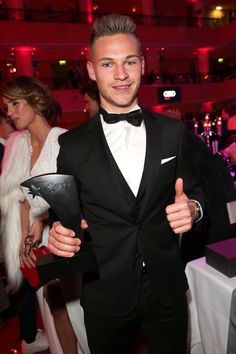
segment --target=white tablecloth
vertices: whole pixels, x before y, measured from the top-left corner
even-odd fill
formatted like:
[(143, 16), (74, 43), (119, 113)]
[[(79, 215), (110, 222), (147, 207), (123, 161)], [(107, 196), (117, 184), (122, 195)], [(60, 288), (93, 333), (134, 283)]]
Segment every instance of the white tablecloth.
[[(236, 277), (229, 278), (205, 263), (205, 258), (201, 258), (188, 263), (186, 267), (186, 273), (189, 285), (189, 292), (188, 292), (190, 316), (189, 323), (189, 328), (190, 354), (201, 354), (202, 352), (205, 354), (227, 354), (227, 348), (230, 317), (231, 300), (234, 289), (236, 289)], [(195, 348), (201, 348), (202, 345), (203, 351)]]

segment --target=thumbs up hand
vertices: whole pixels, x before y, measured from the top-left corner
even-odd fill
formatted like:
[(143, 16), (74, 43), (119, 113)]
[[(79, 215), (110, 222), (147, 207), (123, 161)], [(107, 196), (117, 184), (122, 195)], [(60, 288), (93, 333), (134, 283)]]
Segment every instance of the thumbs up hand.
[(194, 201), (190, 201), (184, 192), (183, 183), (183, 178), (177, 178), (175, 185), (175, 203), (167, 206), (166, 209), (167, 219), (174, 233), (178, 234), (186, 232), (190, 230), (192, 226), (193, 222), (197, 215), (196, 205)]

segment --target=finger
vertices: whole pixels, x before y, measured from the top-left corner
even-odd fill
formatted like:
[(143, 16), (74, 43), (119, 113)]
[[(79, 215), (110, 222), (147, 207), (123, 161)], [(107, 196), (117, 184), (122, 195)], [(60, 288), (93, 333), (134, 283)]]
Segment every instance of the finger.
[(64, 235), (65, 236), (73, 237), (75, 236), (75, 232), (72, 230), (65, 227), (59, 222), (55, 222), (53, 225), (52, 230), (56, 231), (55, 232), (55, 233)]
[[(49, 245), (51, 244), (59, 248), (61, 247), (62, 249), (66, 246), (76, 247), (80, 246), (81, 242), (82, 241), (78, 238), (69, 236), (70, 234), (69, 235), (65, 235), (61, 233), (55, 232), (54, 228), (49, 231), (48, 244)], [(73, 233), (74, 235), (74, 232)]]
[(173, 232), (177, 235), (183, 234), (184, 233), (188, 231), (186, 228), (181, 227), (179, 228), (173, 229)]
[(192, 220), (191, 217), (186, 217), (182, 219), (180, 219), (169, 221), (169, 223), (172, 229), (175, 229), (180, 227), (184, 227), (185, 225), (188, 226), (192, 224)]
[(32, 260), (34, 263), (35, 265), (37, 258), (34, 252), (34, 251), (30, 253), (32, 254), (30, 255)]
[(34, 262), (29, 255), (28, 257), (22, 256), (21, 259), (21, 263), (23, 267), (26, 267), (31, 268), (35, 267), (35, 262)]
[(85, 219), (81, 219), (81, 229), (84, 230), (88, 228), (88, 225), (86, 220)]
[(175, 234), (181, 234), (187, 232), (191, 229), (191, 225), (185, 225), (175, 228), (172, 229)]
[(49, 233), (48, 243), (48, 247), (51, 252), (59, 256), (68, 257), (72, 257), (75, 253), (79, 251), (81, 242), (80, 239), (76, 238), (72, 238), (67, 236), (64, 236), (60, 234), (56, 234), (56, 236), (51, 230)]
[(27, 258), (26, 256), (26, 261), (27, 259), (28, 263), (31, 267), (35, 267), (36, 265), (36, 257), (34, 261), (34, 258), (33, 251), (31, 251), (29, 256)]
[(175, 186), (175, 193), (177, 194), (175, 194), (177, 198), (182, 196), (184, 192), (183, 189), (183, 180), (182, 178), (178, 178), (176, 181)]
[(189, 210), (188, 206), (189, 205), (185, 202), (181, 203), (175, 203), (167, 206), (166, 209), (166, 213), (167, 215), (176, 214), (176, 213), (181, 212), (187, 210), (187, 211)]
[(66, 245), (65, 247), (65, 244), (62, 250), (61, 246), (56, 241), (54, 244), (52, 243), (49, 244), (48, 247), (50, 251), (54, 254), (58, 256), (69, 258), (74, 256), (76, 252), (78, 252), (80, 249), (80, 247), (77, 247), (76, 250), (70, 246)]

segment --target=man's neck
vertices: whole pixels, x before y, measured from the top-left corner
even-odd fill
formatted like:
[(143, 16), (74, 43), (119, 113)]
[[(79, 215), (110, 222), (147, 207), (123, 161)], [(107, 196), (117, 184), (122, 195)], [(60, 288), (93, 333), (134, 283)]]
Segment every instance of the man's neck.
[(123, 109), (120, 107), (107, 107), (101, 104), (101, 106), (107, 113), (118, 114), (125, 114), (138, 109), (141, 107), (137, 104), (139, 103), (135, 103), (133, 106), (128, 108), (124, 107)]

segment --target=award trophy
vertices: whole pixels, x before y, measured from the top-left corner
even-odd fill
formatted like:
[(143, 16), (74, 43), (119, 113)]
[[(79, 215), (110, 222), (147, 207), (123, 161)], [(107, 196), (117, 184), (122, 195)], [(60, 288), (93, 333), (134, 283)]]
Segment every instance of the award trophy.
[[(80, 223), (81, 221), (81, 212), (80, 203), (77, 190), (76, 182), (73, 176), (54, 173), (50, 173), (33, 177), (21, 183), (22, 186), (29, 188), (29, 192), (34, 196), (40, 196), (49, 204), (63, 226), (73, 230), (76, 234), (76, 237), (80, 237), (81, 233)], [(63, 278), (78, 273), (83, 273), (97, 270), (97, 265), (95, 256), (90, 246), (82, 243), (81, 248), (73, 257), (69, 258), (62, 257), (51, 254), (37, 257), (36, 268), (41, 285), (46, 283), (51, 280), (59, 278)]]

